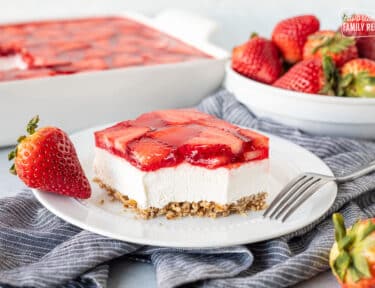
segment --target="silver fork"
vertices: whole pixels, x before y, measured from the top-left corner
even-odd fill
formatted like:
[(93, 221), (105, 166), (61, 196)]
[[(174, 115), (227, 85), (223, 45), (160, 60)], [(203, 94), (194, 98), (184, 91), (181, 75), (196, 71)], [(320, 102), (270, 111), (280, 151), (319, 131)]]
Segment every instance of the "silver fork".
[(288, 183), (275, 198), (264, 212), (263, 217), (267, 217), (271, 219), (281, 220), (283, 223), (299, 207), (310, 197), (322, 187), (328, 183), (333, 181), (339, 184), (351, 181), (375, 171), (375, 161), (373, 161), (368, 164), (360, 168), (356, 171), (346, 175), (338, 177), (329, 176), (313, 173), (304, 173), (298, 176)]

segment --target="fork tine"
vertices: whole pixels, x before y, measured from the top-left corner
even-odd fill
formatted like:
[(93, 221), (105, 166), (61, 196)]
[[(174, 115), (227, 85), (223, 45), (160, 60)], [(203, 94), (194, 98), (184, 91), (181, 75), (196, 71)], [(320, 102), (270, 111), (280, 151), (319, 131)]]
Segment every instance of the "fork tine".
[(317, 182), (303, 193), (302, 197), (300, 198), (291, 206), (285, 211), (285, 215), (283, 217), (281, 221), (284, 222), (285, 222), (286, 219), (289, 218), (292, 213), (299, 207), (309, 198), (323, 186), (329, 182), (330, 181), (322, 181), (324, 180), (320, 178), (318, 182)]
[(307, 176), (303, 174), (296, 177), (292, 180), (281, 190), (270, 204), (268, 208), (265, 211), (263, 215), (263, 217), (266, 217), (277, 204), (287, 193), (293, 186), (297, 184), (302, 180), (307, 177)]
[[(275, 215), (273, 219), (279, 219), (282, 214), (292, 205), (304, 194), (306, 190), (307, 190), (320, 180), (321, 179), (312, 176), (309, 180), (308, 182), (301, 186), (296, 190), (290, 193), (291, 194), (289, 198), (285, 200), (282, 206), (281, 204), (277, 212), (273, 213)], [(274, 215), (270, 216), (271, 217)]]
[(314, 184), (315, 178), (316, 177), (310, 176), (309, 176), (306, 181), (297, 185), (291, 189), (287, 196), (283, 200), (279, 202), (278, 206), (274, 209), (273, 213), (269, 216), (272, 220), (272, 218), (277, 219), (283, 211), (297, 199), (303, 192), (304, 191), (312, 185)]

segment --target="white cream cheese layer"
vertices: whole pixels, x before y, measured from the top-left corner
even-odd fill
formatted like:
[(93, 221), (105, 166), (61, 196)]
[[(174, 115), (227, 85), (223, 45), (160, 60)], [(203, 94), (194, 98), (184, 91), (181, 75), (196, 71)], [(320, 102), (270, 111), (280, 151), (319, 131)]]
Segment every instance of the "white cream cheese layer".
[(236, 168), (229, 169), (225, 168), (209, 169), (184, 163), (174, 167), (162, 168), (155, 171), (145, 172), (138, 169), (125, 160), (99, 148), (95, 148), (94, 170), (96, 175), (102, 182), (132, 199), (136, 200), (138, 204), (138, 208), (144, 209), (150, 207), (161, 208), (171, 202), (196, 202), (204, 200), (211, 201), (221, 204), (233, 203), (243, 197), (262, 192), (268, 192), (269, 163), (268, 159), (246, 163)]

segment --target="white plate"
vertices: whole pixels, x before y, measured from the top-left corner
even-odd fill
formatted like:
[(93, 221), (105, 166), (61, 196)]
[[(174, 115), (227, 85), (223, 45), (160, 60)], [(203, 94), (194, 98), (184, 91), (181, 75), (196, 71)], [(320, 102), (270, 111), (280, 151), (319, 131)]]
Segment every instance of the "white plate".
[(315, 134), (371, 139), (375, 140), (375, 98), (359, 98), (327, 96), (297, 92), (275, 87), (258, 82), (243, 76), (232, 69), (230, 63), (227, 63), (226, 70), (225, 87), (235, 95), (238, 100), (248, 107), (258, 116), (269, 117), (281, 123)]
[[(119, 202), (111, 202), (105, 192), (99, 188), (95, 183), (91, 183), (93, 190), (91, 199), (81, 201), (71, 198), (34, 190), (35, 196), (46, 208), (59, 217), (72, 224), (84, 229), (116, 239), (137, 243), (173, 247), (188, 247), (192, 248), (205, 247), (217, 247), (256, 242), (273, 238), (292, 232), (305, 226), (317, 219), (330, 208), (336, 196), (337, 188), (335, 184), (329, 184), (321, 189), (312, 197), (285, 223), (263, 219), (260, 212), (250, 213), (246, 216), (236, 215), (218, 219), (190, 217), (174, 220), (167, 220), (163, 218), (148, 220), (137, 219), (133, 213), (124, 210)], [(311, 153), (297, 145), (269, 134), (271, 145), (270, 153), (271, 157), (271, 195), (275, 195), (291, 178), (304, 171), (333, 175), (331, 171), (321, 160)], [(104, 127), (97, 127), (74, 134), (71, 138), (75, 146), (84, 169), (89, 179), (93, 179), (92, 165), (94, 153), (94, 143), (93, 132)], [(100, 199), (105, 199), (104, 204), (100, 204)]]

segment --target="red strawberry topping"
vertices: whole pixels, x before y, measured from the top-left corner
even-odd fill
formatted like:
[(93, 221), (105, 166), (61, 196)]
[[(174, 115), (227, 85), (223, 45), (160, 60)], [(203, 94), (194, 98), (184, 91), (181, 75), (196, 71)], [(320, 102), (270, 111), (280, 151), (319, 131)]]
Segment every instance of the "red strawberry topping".
[(258, 133), (243, 129), (204, 113), (191, 109), (182, 109), (180, 110), (171, 110), (157, 111), (144, 114), (133, 121), (124, 121), (114, 126), (95, 133), (96, 146), (124, 158), (135, 166), (144, 171), (152, 171), (160, 168), (174, 166), (184, 162), (208, 168), (215, 168), (238, 163), (268, 158), (268, 138)]

